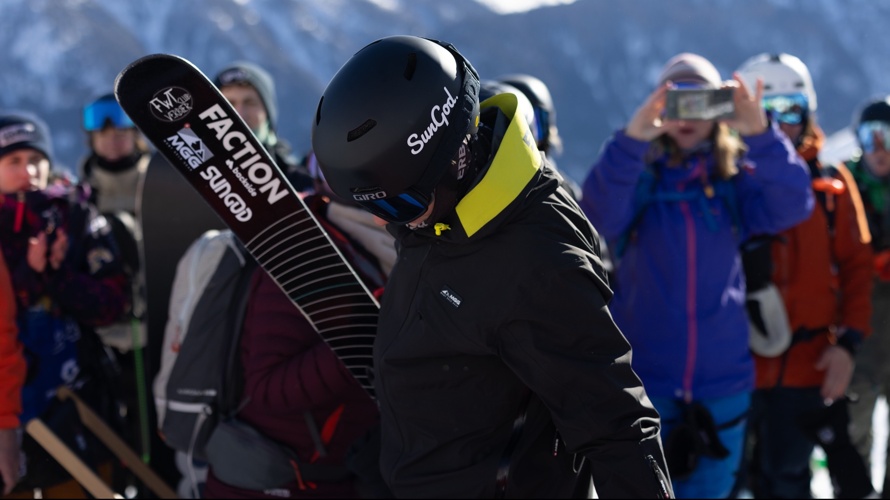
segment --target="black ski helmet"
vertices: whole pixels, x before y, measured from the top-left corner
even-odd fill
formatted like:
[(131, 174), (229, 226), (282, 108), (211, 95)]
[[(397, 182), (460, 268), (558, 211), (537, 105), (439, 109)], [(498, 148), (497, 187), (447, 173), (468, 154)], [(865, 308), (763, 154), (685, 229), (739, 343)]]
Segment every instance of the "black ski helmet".
[(518, 102), (518, 112), (525, 120), (528, 125), (530, 130), (534, 133), (536, 126), (535, 108), (523, 92), (510, 84), (495, 80), (480, 80), (480, 86), (479, 99), (480, 103), (498, 94), (509, 93), (516, 95)]
[(391, 222), (408, 222), (427, 211), (434, 190), (468, 134), (476, 133), (479, 116), (479, 78), (474, 68), (452, 45), (434, 40), (411, 36), (392, 36), (375, 41), (361, 49), (341, 67), (326, 88), (318, 106), (312, 129), (312, 146), (324, 175), (333, 191), (343, 198), (355, 200), (368, 210)]
[(854, 123), (854, 129), (858, 129), (859, 125), (865, 122), (872, 121), (878, 121), (890, 124), (890, 96), (887, 96), (874, 99), (866, 104), (859, 113)]
[(556, 112), (550, 91), (545, 83), (538, 78), (527, 74), (510, 74), (497, 79), (512, 86), (523, 92), (535, 108), (536, 122), (538, 126), (537, 136), (539, 149), (546, 152), (550, 147), (559, 143), (558, 134), (556, 127)]

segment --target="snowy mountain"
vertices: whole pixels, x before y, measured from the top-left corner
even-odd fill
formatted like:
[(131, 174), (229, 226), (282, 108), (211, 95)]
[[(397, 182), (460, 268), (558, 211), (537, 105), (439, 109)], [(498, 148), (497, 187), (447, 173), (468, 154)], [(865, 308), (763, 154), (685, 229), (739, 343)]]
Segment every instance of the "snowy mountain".
[(351, 54), (374, 39), (393, 34), (413, 34), (451, 41), (472, 61), (485, 79), (519, 71), (536, 75), (550, 86), (558, 111), (558, 123), (566, 148), (558, 163), (571, 176), (580, 180), (610, 131), (622, 125), (651, 89), (662, 63), (680, 51), (694, 51), (712, 60), (726, 79), (749, 56), (765, 51), (785, 51), (801, 57), (810, 67), (820, 99), (819, 119), (828, 134), (846, 127), (860, 102), (879, 93), (890, 93), (890, 44), (881, 43), (890, 15), (890, 2), (858, 0), (673, 0), (667, 3), (656, 0), (585, 0), (512, 14), (499, 14), (477, 0), (51, 0), (1, 0), (0, 15), (0, 109), (29, 109), (43, 115), (52, 126), (58, 159), (64, 166), (73, 167), (86, 147), (79, 125), (79, 109), (86, 100), (111, 90), (116, 73), (145, 53), (168, 52), (186, 57), (212, 76), (220, 67), (236, 59), (253, 60), (270, 70), (278, 84), (281, 135), (301, 151), (309, 147), (309, 118), (326, 83)]

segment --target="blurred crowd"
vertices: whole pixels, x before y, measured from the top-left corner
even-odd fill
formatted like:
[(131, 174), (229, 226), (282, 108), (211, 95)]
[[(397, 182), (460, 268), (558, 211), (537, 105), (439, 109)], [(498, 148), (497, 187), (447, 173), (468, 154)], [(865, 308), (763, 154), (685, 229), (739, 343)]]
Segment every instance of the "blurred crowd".
[[(341, 119), (358, 136), (390, 125), (363, 123), (342, 82), (359, 82), (358, 70), (346, 65), (325, 92), (313, 130), (313, 150), (297, 155), (277, 132), (276, 83), (264, 68), (239, 60), (215, 72), (212, 80), (267, 151), (367, 289), (382, 302), (380, 335), (403, 328), (427, 335), (406, 354), (410, 339), (392, 336), (375, 346), (379, 401), (364, 392), (272, 276), (259, 266), (245, 266), (234, 353), (239, 400), (236, 413), (246, 442), (272, 448), (284, 471), (268, 465), (259, 478), (246, 472), (255, 455), (228, 449), (226, 459), (173, 442), (169, 414), (177, 410), (165, 381), (182, 375), (174, 369), (157, 378), (204, 303), (177, 288), (188, 273), (214, 275), (206, 259), (191, 257), (195, 242), (226, 227), (194, 193), (178, 194), (167, 158), (152, 147), (110, 92), (84, 104), (80, 125), (89, 150), (74, 173), (58, 169), (48, 125), (28, 110), (0, 111), (0, 476), (4, 498), (87, 498), (77, 479), (25, 430), (32, 418), (46, 422), (113, 488), (142, 498), (159, 495), (82, 427), (55, 389), (70, 386), (153, 469), (184, 498), (349, 497), (419, 496), (634, 495), (643, 492), (601, 472), (611, 460), (638, 483), (626, 449), (609, 442), (651, 443), (647, 454), (666, 495), (681, 498), (812, 498), (812, 452), (823, 449), (836, 498), (890, 497), (890, 473), (876, 492), (872, 473), (873, 420), (877, 400), (890, 392), (890, 373), (884, 360), (890, 344), (890, 96), (864, 96), (851, 126), (859, 142), (854, 156), (839, 164), (824, 164), (818, 159), (826, 138), (818, 119), (818, 99), (805, 62), (790, 54), (755, 54), (727, 76), (698, 54), (681, 53), (666, 62), (648, 97), (611, 137), (590, 138), (603, 144), (583, 180), (562, 175), (555, 163), (562, 150), (555, 104), (542, 75), (510, 74), (469, 83), (457, 50), (445, 46), (456, 62), (443, 63), (461, 94), (427, 79), (422, 57), (412, 78), (437, 93), (430, 102), (406, 96), (399, 117), (436, 138), (436, 115), (420, 102), (470, 103), (471, 119), (444, 158), (449, 166), (430, 180), (425, 159), (421, 167), (370, 148), (350, 152), (358, 137), (336, 146), (330, 123)], [(472, 203), (510, 207), (513, 199), (534, 198), (536, 190), (510, 192), (552, 178), (551, 217), (489, 214)], [(489, 184), (521, 174), (500, 174), (506, 149), (517, 121), (518, 134), (534, 158), (524, 177), (496, 193)], [(346, 179), (361, 167), (385, 191), (404, 191), (399, 200), (360, 200)], [(458, 218), (467, 242), (442, 239), (454, 248), (421, 255), (415, 238), (456, 228)], [(477, 406), (504, 440), (459, 431)], [(521, 433), (540, 432), (542, 445), (567, 458), (567, 465), (534, 458)], [(459, 471), (485, 468), (492, 462), (491, 490), (432, 485), (470, 483)], [(528, 258), (554, 261), (541, 272), (502, 271), (502, 258), (479, 248), (496, 248), (519, 269)], [(545, 471), (564, 466), (583, 479), (562, 490), (537, 485), (563, 476)], [(570, 278), (561, 259), (578, 246), (588, 276)], [(454, 307), (442, 314), (419, 298), (428, 284)], [(495, 297), (508, 287), (536, 295), (525, 304), (505, 304)], [(378, 154), (398, 178), (379, 180), (365, 160)], [(375, 454), (358, 465), (356, 443), (380, 440)], [(532, 220), (547, 235), (518, 239), (515, 228)], [(487, 371), (483, 380), (442, 378), (457, 369)], [(420, 404), (426, 392), (451, 402), (452, 411)], [(473, 449), (470, 459), (449, 448), (451, 439)], [(563, 352), (562, 365), (528, 352)], [(603, 371), (585, 355), (622, 368), (622, 372)], [(449, 288), (435, 289), (437, 272), (450, 276)], [(481, 400), (502, 402), (509, 411), (488, 410)], [(499, 289), (486, 284), (482, 271), (496, 273)], [(443, 348), (437, 339), (451, 335), (465, 339)], [(491, 290), (488, 308), (470, 301)], [(417, 358), (429, 359), (429, 371), (413, 370)], [(601, 331), (614, 332), (609, 341), (590, 341)], [(470, 246), (477, 231), (486, 238), (482, 247)], [(635, 425), (615, 423), (633, 413)], [(603, 396), (590, 404), (584, 391)], [(475, 282), (477, 291), (453, 284)], [(494, 220), (500, 232), (484, 233)], [(459, 121), (448, 115), (437, 126)], [(198, 440), (197, 428), (182, 431)]]

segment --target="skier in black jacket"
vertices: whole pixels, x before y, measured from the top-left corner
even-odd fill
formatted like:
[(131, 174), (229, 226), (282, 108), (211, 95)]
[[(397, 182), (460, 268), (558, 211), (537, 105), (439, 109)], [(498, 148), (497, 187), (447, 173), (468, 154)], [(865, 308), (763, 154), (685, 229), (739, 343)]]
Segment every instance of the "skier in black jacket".
[(478, 74), (450, 44), (409, 36), (379, 39), (354, 55), (328, 84), (314, 118), (312, 144), (329, 186), (341, 197), (354, 200), (385, 221), (399, 244), (399, 257), (383, 296), (375, 353), (376, 387), (382, 418), (381, 474), (397, 497), (587, 497), (591, 479), (600, 497), (672, 497), (659, 435), (660, 420), (630, 364), (631, 348), (612, 320), (607, 305), (611, 295), (599, 255), (599, 236), (552, 172), (523, 119), (517, 119), (517, 98), (508, 92), (478, 103)]

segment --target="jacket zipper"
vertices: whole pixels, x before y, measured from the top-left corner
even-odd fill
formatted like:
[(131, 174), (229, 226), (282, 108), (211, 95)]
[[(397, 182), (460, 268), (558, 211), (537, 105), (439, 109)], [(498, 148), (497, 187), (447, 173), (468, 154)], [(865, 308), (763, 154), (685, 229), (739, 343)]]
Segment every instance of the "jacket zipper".
[(655, 476), (658, 487), (658, 493), (655, 498), (664, 499), (668, 499), (672, 498), (670, 490), (668, 486), (669, 483), (664, 473), (661, 469), (658, 463), (652, 455), (647, 455), (646, 459)]
[(687, 275), (686, 308), (688, 325), (687, 330), (687, 358), (683, 381), (684, 400), (688, 402), (692, 401), (692, 383), (696, 359), (697, 345), (697, 328), (696, 287), (696, 234), (691, 212), (687, 202), (680, 202), (680, 208), (686, 223), (687, 261)]

